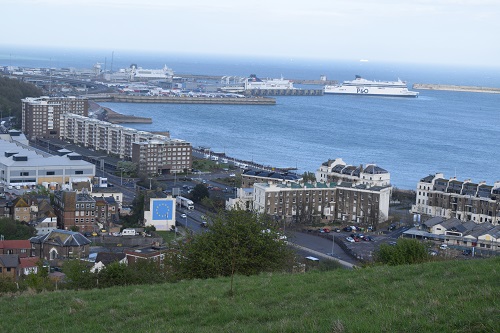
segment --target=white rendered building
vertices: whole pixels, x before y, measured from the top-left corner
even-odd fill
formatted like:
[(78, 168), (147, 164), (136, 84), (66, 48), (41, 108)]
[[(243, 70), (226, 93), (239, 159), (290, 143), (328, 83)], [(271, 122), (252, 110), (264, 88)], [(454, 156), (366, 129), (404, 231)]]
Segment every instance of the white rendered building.
[(493, 184), (495, 185), (488, 185), (484, 182), (474, 183), (470, 180), (460, 181), (455, 178), (445, 179), (443, 173), (438, 173), (422, 178), (418, 183), (416, 191), (416, 202), (412, 207), (411, 212), (415, 214), (421, 214), (431, 216), (439, 216), (445, 218), (455, 218), (461, 221), (473, 221), (476, 223), (490, 223), (494, 225), (498, 225), (500, 218), (500, 181)]
[(363, 165), (357, 166), (348, 165), (340, 158), (324, 162), (316, 172), (316, 180), (320, 182), (350, 182), (356, 185), (365, 185), (369, 187), (376, 186), (390, 186), (390, 173), (374, 164), (367, 164), (364, 168)]

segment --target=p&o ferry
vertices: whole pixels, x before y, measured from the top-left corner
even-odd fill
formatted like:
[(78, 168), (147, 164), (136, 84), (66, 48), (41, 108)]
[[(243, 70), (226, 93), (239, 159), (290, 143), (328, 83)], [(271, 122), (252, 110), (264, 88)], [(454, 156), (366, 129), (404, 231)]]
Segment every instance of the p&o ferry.
[(367, 80), (356, 74), (355, 80), (349, 81), (345, 81), (339, 85), (326, 85), (324, 88), (324, 94), (356, 95), (379, 96), (400, 97), (418, 97), (419, 92), (409, 91), (406, 82), (400, 80), (396, 81), (375, 81)]

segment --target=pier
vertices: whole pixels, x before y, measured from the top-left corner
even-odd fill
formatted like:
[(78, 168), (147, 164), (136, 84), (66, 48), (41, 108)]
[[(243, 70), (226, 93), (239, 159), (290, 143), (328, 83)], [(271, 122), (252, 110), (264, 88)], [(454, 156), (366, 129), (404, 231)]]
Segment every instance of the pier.
[(242, 93), (249, 96), (322, 96), (324, 93), (322, 89), (254, 89), (248, 90)]
[(276, 105), (276, 100), (272, 98), (262, 97), (245, 97), (241, 98), (231, 97), (201, 97), (179, 96), (137, 96), (114, 94), (107, 94), (103, 95), (86, 95), (87, 98), (96, 102), (111, 102), (134, 103), (152, 103), (175, 104), (224, 104), (257, 105)]

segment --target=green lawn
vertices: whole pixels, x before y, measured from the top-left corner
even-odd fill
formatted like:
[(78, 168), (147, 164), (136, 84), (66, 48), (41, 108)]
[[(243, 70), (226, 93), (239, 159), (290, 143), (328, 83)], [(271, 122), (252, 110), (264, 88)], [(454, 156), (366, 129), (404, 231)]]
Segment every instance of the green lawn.
[(136, 286), (85, 291), (63, 291), (39, 294), (5, 295), (0, 298), (1, 331), (6, 332), (193, 332), (411, 332), (498, 332), (500, 320), (500, 258), (493, 259), (435, 262), (418, 265), (393, 267), (381, 266), (355, 270), (315, 271), (303, 274), (265, 274), (249, 277), (239, 276), (235, 278), (235, 295), (228, 296), (230, 278), (187, 281), (172, 284)]

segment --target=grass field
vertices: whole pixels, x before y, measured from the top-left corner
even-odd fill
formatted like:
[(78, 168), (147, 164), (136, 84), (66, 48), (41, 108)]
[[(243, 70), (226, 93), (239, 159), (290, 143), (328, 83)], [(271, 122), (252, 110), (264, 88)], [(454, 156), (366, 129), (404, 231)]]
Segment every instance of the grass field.
[(85, 291), (63, 291), (39, 294), (3, 295), (0, 299), (1, 331), (6, 332), (238, 332), (462, 332), (498, 332), (500, 327), (500, 257), (494, 259), (435, 262), (418, 265), (393, 267), (381, 266), (355, 270), (340, 270), (299, 274), (265, 274), (249, 277), (237, 276), (234, 296), (228, 294), (230, 278), (186, 281), (171, 284), (136, 286)]

